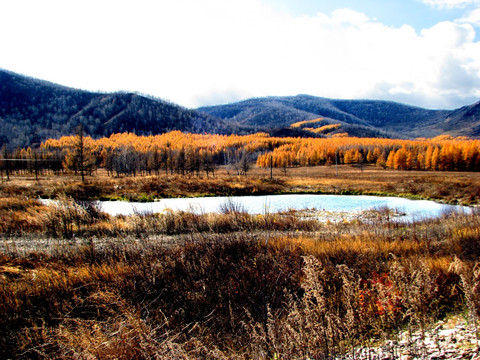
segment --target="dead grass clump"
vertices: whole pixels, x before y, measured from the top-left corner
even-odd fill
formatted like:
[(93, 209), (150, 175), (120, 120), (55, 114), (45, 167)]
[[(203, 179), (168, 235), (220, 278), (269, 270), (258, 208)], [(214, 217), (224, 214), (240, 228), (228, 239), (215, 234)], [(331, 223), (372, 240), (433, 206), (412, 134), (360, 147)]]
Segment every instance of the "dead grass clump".
[[(78, 317), (65, 317), (56, 327), (46, 327), (46, 326), (26, 328), (21, 339), (21, 349), (23, 357), (46, 359), (54, 358), (65, 359), (91, 358), (104, 359), (162, 359), (166, 358), (185, 359), (193, 358), (191, 348), (198, 352), (202, 348), (200, 341), (182, 342), (180, 336), (176, 336), (164, 331), (165, 323), (158, 324), (154, 327), (142, 318), (141, 313), (116, 293), (109, 291), (97, 291), (88, 296), (79, 307), (83, 312), (87, 311), (86, 316)], [(218, 356), (213, 358), (226, 358)], [(96, 312), (103, 315), (95, 315)], [(88, 313), (89, 309), (93, 314)]]
[(26, 198), (22, 197), (8, 197), (0, 199), (0, 212), (11, 211), (24, 211), (33, 208), (43, 206), (40, 202)]
[(411, 324), (419, 326), (423, 334), (429, 322), (438, 318), (438, 313), (441, 309), (439, 302), (441, 294), (437, 281), (438, 275), (433, 272), (424, 261), (415, 259), (404, 261), (399, 260), (392, 262), (390, 275), (401, 297), (402, 303), (405, 308), (404, 317), (409, 319)]
[(176, 212), (168, 210), (163, 213), (158, 215), (159, 226), (156, 230), (157, 232), (164, 233), (168, 235), (206, 232), (211, 229), (209, 216), (206, 214), (197, 214), (193, 212), (178, 211)]
[(46, 212), (46, 208), (38, 201), (20, 197), (20, 198), (8, 197), (0, 200), (0, 233), (7, 235), (21, 234), (27, 232), (36, 232), (44, 230), (44, 223), (45, 219), (42, 215)]
[(450, 246), (451, 253), (463, 260), (477, 260), (480, 256), (480, 228), (475, 226), (470, 226), (457, 229), (453, 229), (451, 237), (448, 242)]
[[(98, 358), (139, 359), (150, 353), (155, 342), (148, 338), (151, 332), (135, 310), (135, 308), (129, 305), (126, 301), (116, 294), (108, 291), (99, 291), (88, 296), (82, 305), (82, 309), (89, 309), (103, 313), (102, 317), (94, 314), (85, 318), (66, 318), (57, 326), (50, 330), (51, 334), (48, 342), (43, 344), (39, 347), (33, 347), (30, 351), (34, 353), (40, 351), (46, 355), (64, 359), (85, 358)], [(157, 350), (161, 355), (161, 349)]]
[(479, 338), (480, 334), (478, 329), (480, 316), (480, 262), (464, 261), (456, 257), (451, 266), (453, 271), (460, 276), (460, 284), (465, 298), (469, 321), (476, 325), (477, 339)]
[(177, 211), (167, 210), (159, 214), (136, 214), (126, 217), (117, 217), (117, 219), (124, 219), (126, 226), (122, 230), (139, 237), (145, 237), (151, 234), (160, 234), (173, 235), (199, 233), (214, 233), (223, 234), (244, 231), (263, 231), (267, 230), (274, 231), (312, 231), (317, 229), (321, 226), (315, 219), (302, 219), (295, 215), (271, 214), (256, 215), (250, 214), (244, 211), (231, 210), (216, 214), (199, 213), (191, 211)]
[[(258, 325), (250, 332), (260, 338), (264, 338), (263, 345), (271, 343), (269, 357), (277, 356), (281, 358), (307, 358), (324, 359), (346, 354), (365, 342), (368, 337), (373, 335), (371, 330), (378, 321), (378, 310), (370, 311), (370, 304), (365, 304), (366, 299), (362, 295), (363, 288), (361, 279), (356, 272), (345, 265), (338, 265), (333, 267), (323, 264), (314, 257), (310, 255), (303, 257), (304, 262), (301, 289), (295, 296), (291, 296), (286, 304), (287, 310), (286, 314), (271, 318), (267, 331), (263, 331)], [(374, 305), (379, 298), (375, 298)]]
[(45, 206), (40, 202), (36, 200), (17, 198), (5, 198), (0, 201), (0, 233), (8, 235), (16, 235), (32, 233), (45, 233), (50, 236), (65, 238), (71, 238), (75, 235), (83, 235), (87, 233), (92, 233), (91, 226), (98, 222), (110, 220), (110, 216), (100, 211), (97, 204), (91, 201), (76, 201), (71, 198), (63, 197), (50, 206)]
[(76, 183), (71, 183), (66, 186), (64, 190), (64, 194), (68, 197), (70, 197), (76, 200), (87, 200), (98, 199), (102, 193), (102, 188), (98, 184), (94, 183), (88, 183), (74, 182)]
[(210, 217), (211, 224), (211, 228), (213, 232), (222, 233), (228, 233), (242, 231), (254, 231), (260, 229), (258, 222), (258, 217), (255, 215), (251, 215), (245, 212), (239, 211), (232, 211), (230, 212), (226, 212), (222, 214), (214, 215)]
[(4, 198), (13, 197), (18, 197), (19, 195), (30, 198), (36, 198), (42, 193), (37, 183), (30, 183), (26, 184), (16, 180), (5, 183), (0, 183), (0, 196)]
[(360, 234), (350, 235), (352, 234), (322, 235), (316, 237), (302, 235), (298, 237), (290, 237), (276, 238), (276, 241), (280, 241), (280, 246), (290, 243), (294, 246), (302, 249), (303, 253), (314, 255), (323, 262), (335, 264), (345, 264), (354, 269), (363, 277), (368, 276), (373, 272), (381, 273), (387, 271), (393, 255), (408, 258), (422, 253), (426, 250), (424, 244), (411, 239), (397, 239), (383, 238), (376, 236), (374, 232), (365, 231)]
[(72, 199), (64, 197), (53, 204), (50, 212), (48, 213), (47, 218), (46, 226), (48, 234), (52, 236), (65, 238), (67, 239), (72, 238), (75, 233), (79, 233), (83, 227), (90, 225), (95, 221), (91, 214), (83, 207)]
[[(94, 201), (80, 200), (76, 200), (70, 197), (63, 196), (48, 206), (44, 208), (44, 212), (38, 216), (42, 222), (42, 231), (48, 235), (59, 238), (70, 239), (75, 236), (79, 237), (84, 236), (91, 236), (114, 235), (118, 234), (113, 225), (115, 222), (111, 216), (101, 211), (98, 203)], [(106, 225), (107, 221), (111, 225)]]

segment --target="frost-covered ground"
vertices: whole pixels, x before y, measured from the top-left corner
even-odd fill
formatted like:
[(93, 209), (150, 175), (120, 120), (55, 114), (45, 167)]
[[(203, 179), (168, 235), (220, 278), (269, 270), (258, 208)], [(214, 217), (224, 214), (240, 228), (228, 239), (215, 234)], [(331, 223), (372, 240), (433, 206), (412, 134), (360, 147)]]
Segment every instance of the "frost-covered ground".
[(354, 352), (349, 354), (341, 359), (374, 360), (388, 360), (399, 359), (404, 360), (427, 359), (435, 360), (446, 359), (467, 359), (476, 360), (480, 359), (480, 351), (476, 328), (474, 324), (468, 324), (463, 317), (455, 316), (445, 321), (440, 321), (433, 326), (425, 330), (423, 334), (420, 330), (414, 331), (406, 330), (402, 332), (394, 339), (384, 341), (381, 345), (373, 346), (367, 346), (355, 349)]
[(321, 222), (340, 223), (342, 222), (347, 223), (355, 221), (368, 222), (388, 221), (405, 220), (405, 213), (396, 209), (383, 208), (385, 209), (369, 210), (359, 212), (355, 211), (332, 211), (311, 209), (301, 210), (296, 212), (297, 215), (304, 219), (314, 219)]

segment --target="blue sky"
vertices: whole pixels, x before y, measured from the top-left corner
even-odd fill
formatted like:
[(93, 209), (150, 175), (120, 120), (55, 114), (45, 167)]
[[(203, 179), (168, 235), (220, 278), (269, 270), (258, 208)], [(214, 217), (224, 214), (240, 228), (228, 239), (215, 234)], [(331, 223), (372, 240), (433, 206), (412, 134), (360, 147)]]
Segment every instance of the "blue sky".
[(442, 21), (452, 21), (462, 17), (467, 11), (472, 10), (476, 7), (474, 2), (465, 3), (461, 6), (448, 7), (448, 1), (442, 6), (440, 1), (438, 6), (433, 6), (420, 0), (337, 0), (333, 1), (325, 0), (269, 0), (268, 3), (275, 7), (296, 15), (307, 15), (314, 16), (317, 12), (330, 13), (336, 9), (347, 8), (365, 13), (369, 17), (378, 21), (388, 26), (398, 27), (405, 24), (409, 24), (417, 30), (428, 28)]
[(253, 97), (305, 94), (334, 98), (391, 100), (429, 108), (453, 109), (480, 100), (480, 0), (194, 0), (42, 0), (0, 0), (0, 68), (78, 88), (96, 91), (135, 91), (166, 99), (184, 106), (193, 107), (231, 102)]

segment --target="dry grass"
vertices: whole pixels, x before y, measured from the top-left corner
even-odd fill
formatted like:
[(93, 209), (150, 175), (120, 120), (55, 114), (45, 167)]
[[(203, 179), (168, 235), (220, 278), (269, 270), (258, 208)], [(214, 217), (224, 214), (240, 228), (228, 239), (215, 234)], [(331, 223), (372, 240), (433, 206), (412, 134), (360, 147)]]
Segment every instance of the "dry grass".
[(62, 197), (50, 206), (44, 206), (38, 201), (14, 199), (10, 198), (0, 199), (0, 215), (3, 221), (0, 227), (0, 234), (10, 237), (34, 234), (64, 239), (98, 237), (119, 237), (132, 236), (142, 239), (159, 235), (173, 235), (197, 233), (215, 233), (220, 234), (244, 231), (312, 231), (320, 229), (322, 225), (313, 219), (304, 219), (294, 212), (289, 212), (278, 214), (250, 215), (245, 210), (233, 211), (227, 209), (220, 214), (203, 213), (199, 214), (186, 211), (166, 211), (158, 214), (138, 213), (131, 216), (120, 216), (114, 217), (99, 211), (95, 203), (87, 201), (76, 201), (71, 198)]
[[(303, 224), (295, 212), (286, 215), (268, 214), (268, 218), (254, 217), (234, 209), (217, 216), (175, 213), (159, 216), (141, 216), (106, 218), (70, 203), (74, 210), (64, 209), (54, 216), (73, 218), (73, 237), (86, 236), (88, 227), (111, 225), (119, 235), (111, 239), (97, 235), (76, 244), (67, 239), (62, 241), (71, 245), (49, 251), (32, 248), (28, 250), (3, 252), (0, 257), (0, 356), (4, 358), (98, 358), (143, 359), (149, 358), (210, 359), (327, 358), (352, 351), (355, 347), (387, 337), (406, 324), (423, 329), (436, 319), (463, 308), (471, 309), (471, 321), (478, 321), (478, 278), (476, 261), (480, 255), (479, 236), (480, 214), (458, 215), (412, 224), (404, 224), (381, 221), (369, 223), (310, 224), (299, 231), (291, 231), (290, 224)], [(165, 246), (153, 234), (167, 224), (171, 232), (187, 232), (182, 241)], [(44, 233), (32, 229), (29, 236), (44, 237)], [(60, 230), (56, 236), (67, 238), (72, 234)], [(13, 202), (19, 209), (29, 203)], [(75, 227), (76, 221), (80, 221), (80, 232)]]
[(480, 180), (475, 173), (408, 171), (389, 170), (371, 166), (366, 167), (362, 170), (348, 166), (340, 166), (337, 175), (334, 167), (307, 167), (289, 170), (287, 177), (277, 176), (285, 182), (287, 187), (299, 191), (307, 190), (338, 194), (342, 193), (363, 194), (387, 194), (440, 200), (451, 203), (478, 204), (480, 195)]
[(0, 200), (0, 233), (10, 235), (22, 231), (32, 232), (33, 231), (41, 231), (45, 223), (45, 217), (49, 210), (38, 201), (20, 197), (5, 197)]
[[(0, 257), (0, 358), (75, 359), (219, 359), (328, 358), (351, 352), (356, 347), (387, 338), (405, 326), (425, 329), (429, 324), (451, 312), (468, 311), (470, 321), (478, 323), (479, 314), (480, 214), (453, 214), (437, 219), (408, 224), (387, 221), (380, 216), (368, 222), (356, 221), (323, 224), (294, 211), (277, 214), (249, 215), (240, 208), (226, 206), (221, 214), (195, 214), (188, 211), (113, 217), (100, 213), (87, 199), (103, 196), (136, 198), (143, 194), (162, 196), (300, 191), (304, 192), (395, 193), (434, 197), (446, 201), (477, 202), (480, 180), (467, 173), (400, 172), (368, 168), (363, 171), (342, 166), (337, 177), (334, 168), (289, 169), (286, 176), (276, 172), (270, 181), (264, 169), (254, 169), (248, 177), (229, 176), (222, 169), (215, 178), (153, 177), (110, 179), (100, 174), (85, 185), (68, 178), (41, 179), (40, 185), (28, 179), (16, 179), (0, 186), (0, 233), (4, 241)], [(60, 201), (57, 207), (46, 207), (31, 198), (39, 195), (56, 196)]]
[(451, 203), (478, 204), (480, 197), (480, 179), (476, 173), (458, 172), (438, 172), (390, 170), (372, 166), (366, 166), (362, 169), (342, 164), (337, 170), (335, 166), (307, 167), (287, 169), (286, 175), (281, 169), (274, 169), (272, 180), (269, 169), (254, 168), (245, 176), (228, 175), (226, 168), (221, 168), (214, 177), (202, 176), (198, 177), (174, 175), (147, 176), (111, 178), (102, 170), (92, 177), (87, 178), (89, 184), (81, 184), (78, 179), (71, 176), (45, 176), (37, 183), (33, 177), (14, 177), (11, 181), (0, 184), (0, 194), (6, 197), (22, 194), (31, 198), (41, 197), (54, 197), (65, 195), (79, 199), (106, 198), (121, 198), (131, 200), (148, 200), (155, 197), (177, 197), (223, 195), (227, 196), (301, 192), (344, 194), (383, 194), (434, 199)]

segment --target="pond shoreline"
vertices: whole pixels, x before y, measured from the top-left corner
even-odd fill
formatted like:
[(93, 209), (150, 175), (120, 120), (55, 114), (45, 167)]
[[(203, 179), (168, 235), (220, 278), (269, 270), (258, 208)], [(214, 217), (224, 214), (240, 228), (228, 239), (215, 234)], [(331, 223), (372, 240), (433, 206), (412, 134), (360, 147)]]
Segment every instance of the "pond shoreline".
[[(155, 200), (150, 202), (104, 201), (97, 201), (100, 210), (112, 216), (123, 215), (163, 213), (167, 211), (179, 211), (197, 213), (213, 213), (242, 212), (252, 214), (269, 214), (296, 211), (304, 212), (309, 217), (314, 217), (322, 221), (351, 221), (357, 219), (378, 218), (380, 213), (388, 219), (392, 218), (396, 220), (412, 221), (438, 217), (449, 212), (471, 212), (472, 208), (464, 206), (443, 204), (429, 200), (416, 200), (399, 197), (390, 197), (371, 195), (340, 195), (318, 194), (286, 194), (278, 195), (239, 196), (231, 197), (222, 196), (173, 198)], [(45, 204), (55, 203), (55, 200), (40, 200)]]
[[(411, 194), (404, 194), (385, 192), (365, 192), (346, 190), (337, 192), (320, 191), (292, 191), (270, 192), (259, 192), (244, 194), (229, 195), (215, 194), (205, 194), (191, 195), (164, 197), (158, 197), (145, 194), (140, 194), (138, 198), (132, 197), (106, 196), (102, 196), (97, 199), (91, 199), (91, 201), (110, 201), (114, 202), (118, 201), (136, 203), (154, 202), (169, 199), (179, 199), (190, 198), (188, 199), (219, 197), (233, 197), (240, 196), (245, 197), (266, 196), (289, 195), (328, 195), (351, 196), (367, 196), (390, 197), (402, 198), (412, 200), (421, 200), (432, 201), (440, 204), (451, 205), (458, 205), (470, 207), (476, 207), (480, 205), (466, 205), (462, 204), (457, 201), (447, 201), (443, 199), (438, 199)], [(40, 198), (43, 200), (47, 200), (47, 198)]]

